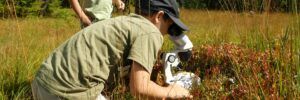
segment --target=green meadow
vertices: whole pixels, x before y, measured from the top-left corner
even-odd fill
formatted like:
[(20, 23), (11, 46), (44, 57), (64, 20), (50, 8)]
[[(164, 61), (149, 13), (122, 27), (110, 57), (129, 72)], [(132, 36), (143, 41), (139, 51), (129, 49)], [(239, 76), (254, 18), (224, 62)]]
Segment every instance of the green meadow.
[[(185, 64), (188, 70), (194, 72), (202, 78), (201, 85), (196, 87), (191, 91), (195, 99), (295, 99), (300, 98), (300, 15), (291, 13), (278, 13), (266, 12), (262, 13), (252, 12), (244, 12), (240, 13), (228, 11), (185, 10), (181, 9), (181, 18), (191, 30), (186, 33), (194, 44), (193, 55), (190, 61)], [(4, 19), (0, 19), (0, 100), (21, 99), (32, 99), (31, 89), (30, 84), (40, 64), (48, 55), (54, 49), (67, 39), (80, 30), (79, 21), (75, 16), (76, 15), (63, 18), (47, 18), (35, 17)], [(128, 96), (128, 92), (118, 91), (111, 96), (117, 99), (126, 99)], [(169, 41), (166, 35), (162, 51), (172, 50), (173, 44)], [(158, 82), (159, 78), (153, 81)], [(228, 81), (229, 79), (235, 82)]]

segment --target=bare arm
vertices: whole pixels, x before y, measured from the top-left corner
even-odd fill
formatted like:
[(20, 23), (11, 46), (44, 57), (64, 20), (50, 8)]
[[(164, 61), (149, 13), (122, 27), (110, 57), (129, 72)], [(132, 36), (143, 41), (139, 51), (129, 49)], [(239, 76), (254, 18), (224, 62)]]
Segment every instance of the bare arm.
[(150, 75), (139, 63), (135, 62), (133, 62), (130, 74), (130, 90), (131, 94), (139, 98), (145, 98), (145, 97), (149, 99), (166, 99), (168, 98), (173, 99), (188, 98), (192, 98), (192, 97), (189, 93), (189, 91), (184, 88), (183, 88), (178, 85), (170, 85), (167, 87), (162, 87), (150, 80)]
[(70, 0), (71, 2), (71, 4), (72, 8), (80, 19), (84, 25), (85, 26), (87, 26), (91, 24), (91, 20), (89, 18), (84, 12), (81, 7), (78, 1), (79, 0)]

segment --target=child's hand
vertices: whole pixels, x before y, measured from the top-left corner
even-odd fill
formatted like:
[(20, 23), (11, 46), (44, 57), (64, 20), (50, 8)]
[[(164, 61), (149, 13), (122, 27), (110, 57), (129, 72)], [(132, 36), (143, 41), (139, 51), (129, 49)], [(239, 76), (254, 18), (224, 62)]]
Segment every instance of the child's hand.
[(175, 84), (171, 85), (170, 85), (167, 87), (171, 89), (170, 90), (169, 95), (170, 99), (192, 99), (193, 97), (189, 92), (188, 90), (184, 88), (179, 85)]
[(123, 1), (119, 0), (113, 0), (113, 4), (116, 6), (119, 11), (123, 11), (125, 9), (125, 5)]

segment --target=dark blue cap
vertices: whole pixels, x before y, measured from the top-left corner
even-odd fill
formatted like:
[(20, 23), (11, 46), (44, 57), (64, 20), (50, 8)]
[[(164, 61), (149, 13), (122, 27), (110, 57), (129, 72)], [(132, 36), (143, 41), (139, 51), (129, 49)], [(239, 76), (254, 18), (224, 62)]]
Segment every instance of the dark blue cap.
[(174, 22), (177, 26), (179, 26), (182, 30), (186, 31), (189, 30), (187, 26), (180, 20), (179, 15), (180, 15), (179, 12), (179, 8), (177, 3), (176, 0), (136, 0), (136, 9), (140, 9), (142, 11), (147, 11), (151, 12), (156, 11), (160, 11), (160, 10), (165, 12)]

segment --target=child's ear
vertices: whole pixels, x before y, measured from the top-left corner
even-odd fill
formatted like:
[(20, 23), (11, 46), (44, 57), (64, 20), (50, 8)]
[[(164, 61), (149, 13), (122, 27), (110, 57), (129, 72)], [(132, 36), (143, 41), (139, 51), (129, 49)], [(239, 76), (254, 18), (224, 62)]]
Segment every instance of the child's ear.
[(163, 11), (159, 11), (154, 15), (154, 19), (155, 23), (159, 23), (162, 19), (165, 13)]

